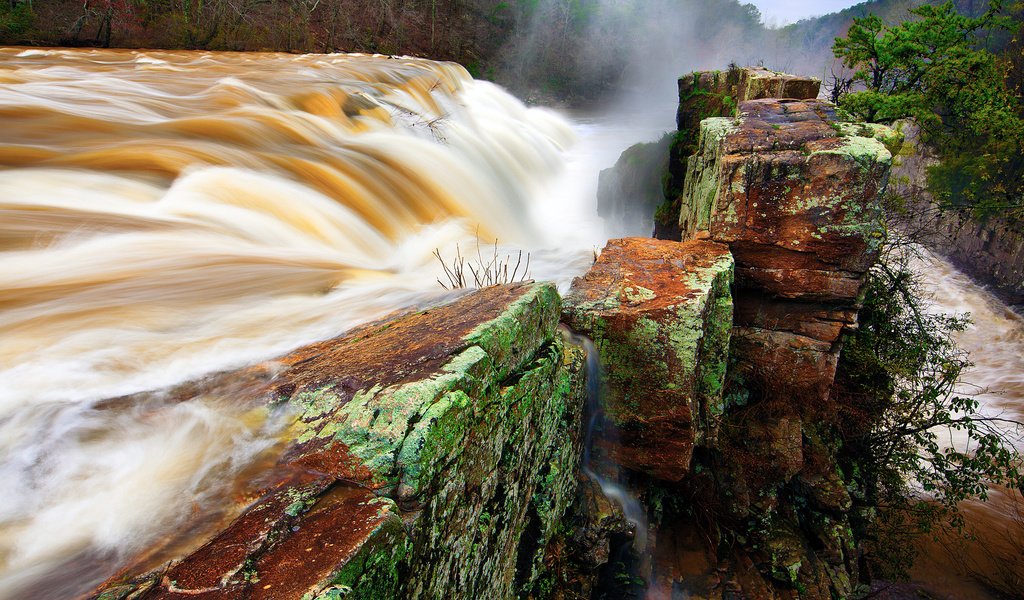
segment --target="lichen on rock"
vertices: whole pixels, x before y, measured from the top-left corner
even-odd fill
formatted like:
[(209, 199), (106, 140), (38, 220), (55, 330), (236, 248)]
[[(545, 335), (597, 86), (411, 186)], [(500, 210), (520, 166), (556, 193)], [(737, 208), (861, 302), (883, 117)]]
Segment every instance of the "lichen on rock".
[(687, 474), (694, 446), (715, 435), (717, 416), (724, 408), (721, 395), (732, 319), (731, 285), (733, 273), (733, 260), (726, 247), (706, 242), (681, 243), (640, 238), (611, 240), (590, 272), (575, 281), (565, 301), (564, 320), (575, 330), (592, 338), (600, 352), (609, 387), (604, 410), (620, 431), (611, 453), (620, 464), (662, 479), (678, 480)]
[[(273, 405), (289, 404), (295, 417), (290, 440), (273, 472), (283, 474), (262, 492), (262, 496), (197, 550), (153, 572), (106, 583), (97, 594), (105, 598), (182, 598), (200, 594), (209, 598), (347, 598), (444, 597), (452, 589), (464, 590), (468, 597), (507, 598), (529, 588), (542, 572), (546, 546), (576, 493), (585, 377), (583, 350), (564, 342), (557, 331), (561, 302), (553, 285), (532, 283), (488, 288), (440, 307), (396, 317), (337, 339), (308, 346), (277, 360), (280, 371), (253, 392)], [(220, 376), (228, 380), (246, 375), (242, 372)]]

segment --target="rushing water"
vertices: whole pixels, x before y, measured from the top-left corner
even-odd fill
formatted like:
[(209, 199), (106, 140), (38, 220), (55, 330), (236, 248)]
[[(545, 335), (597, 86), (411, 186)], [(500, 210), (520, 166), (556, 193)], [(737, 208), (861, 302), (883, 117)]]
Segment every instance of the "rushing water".
[(649, 525), (646, 510), (637, 497), (623, 484), (614, 477), (606, 474), (596, 463), (594, 452), (597, 435), (610, 436), (614, 435), (612, 424), (603, 419), (603, 376), (599, 353), (591, 339), (573, 334), (571, 338), (574, 344), (582, 346), (586, 353), (587, 394), (586, 399), (586, 419), (582, 461), (582, 469), (585, 474), (598, 484), (606, 498), (614, 502), (621, 508), (623, 516), (633, 529), (633, 548), (642, 555), (646, 550)]
[[(592, 252), (618, 231), (595, 218), (597, 170), (611, 165), (629, 142), (656, 139), (668, 123), (626, 125), (578, 118), (572, 123), (548, 111), (527, 108), (495, 86), (473, 80), (457, 64), (376, 56), (0, 49), (0, 397), (0, 597), (73, 597), (129, 564), (152, 564), (186, 548), (225, 513), (279, 447), (285, 416), (242, 402), (246, 394), (223, 389), (183, 403), (159, 390), (212, 372), (255, 363), (403, 307), (442, 301), (450, 294), (435, 283), (442, 272), (431, 251), (474, 253), (477, 240), (532, 252), (531, 276), (565, 285), (590, 264)], [(984, 408), (1020, 419), (1024, 394), (1024, 321), (937, 258), (923, 267), (935, 283), (940, 309), (971, 312), (976, 324), (961, 339), (976, 364), (968, 379), (984, 388)], [(1002, 506), (971, 507), (989, 532), (999, 532), (1015, 517)], [(641, 539), (646, 527), (627, 493), (620, 498)], [(601, 480), (610, 496), (620, 491), (611, 480)]]
[[(940, 257), (925, 252), (915, 266), (932, 298), (931, 310), (949, 314), (968, 314), (971, 325), (957, 336), (957, 341), (968, 354), (973, 366), (965, 371), (960, 392), (971, 395), (980, 402), (980, 414), (1024, 423), (1024, 317), (1009, 308), (998, 298)], [(999, 598), (992, 590), (1019, 595), (1024, 587), (1024, 503), (1020, 491), (992, 489), (988, 503), (971, 502), (964, 505), (968, 532), (977, 540), (966, 543), (950, 535), (936, 542), (929, 539), (922, 540), (923, 558), (914, 570), (913, 578), (937, 598)], [(1004, 435), (1019, 450), (1024, 450), (1024, 439), (1020, 430), (1003, 425)], [(956, 431), (945, 441), (964, 450), (966, 441)]]
[(247, 481), (278, 445), (284, 419), (223, 390), (183, 403), (158, 390), (220, 370), (254, 363), (405, 306), (443, 301), (448, 294), (435, 281), (444, 275), (432, 252), (474, 254), (477, 242), (532, 252), (531, 277), (557, 280), (563, 287), (589, 264), (594, 248), (602, 243), (601, 225), (576, 180), (597, 180), (593, 153), (567, 153), (576, 136), (594, 134), (546, 110), (528, 108), (494, 85), (473, 80), (458, 64), (377, 56), (0, 49), (0, 382), (0, 597), (66, 597), (81, 593), (124, 566), (163, 558), (224, 513), (227, 498), (245, 498)]

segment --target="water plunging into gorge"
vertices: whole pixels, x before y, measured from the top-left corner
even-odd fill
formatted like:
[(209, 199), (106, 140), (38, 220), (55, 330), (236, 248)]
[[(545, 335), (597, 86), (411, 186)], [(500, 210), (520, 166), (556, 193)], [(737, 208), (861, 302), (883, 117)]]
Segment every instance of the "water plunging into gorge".
[[(620, 507), (626, 520), (632, 526), (633, 546), (637, 553), (643, 554), (647, 546), (648, 522), (646, 509), (629, 489), (612, 474), (602, 472), (602, 466), (596, 458), (594, 452), (598, 437), (607, 437), (614, 436), (614, 424), (608, 423), (603, 414), (603, 378), (599, 352), (592, 341), (586, 337), (571, 335), (572, 342), (585, 348), (587, 381), (586, 418), (582, 462), (581, 466), (584, 473), (598, 484), (605, 496)], [(602, 465), (607, 468), (615, 465)]]
[[(504, 251), (529, 250), (532, 277), (566, 283), (589, 267), (595, 249), (620, 232), (595, 218), (597, 170), (611, 165), (629, 143), (656, 138), (662, 129), (578, 118), (573, 122), (546, 110), (528, 109), (496, 86), (472, 80), (457, 64), (391, 57), (0, 49), (0, 167), (0, 382), (0, 478), (0, 597), (74, 597), (124, 567), (155, 564), (186, 551), (225, 519), (224, 498), (246, 498), (286, 436), (287, 411), (247, 405), (244, 388), (222, 386), (185, 403), (162, 389), (215, 372), (257, 363), (402, 308), (443, 302), (454, 296), (435, 283), (442, 272), (431, 252), (437, 247), (446, 258), (499, 239)], [(937, 275), (939, 308), (973, 313), (975, 325), (962, 339), (976, 365), (968, 379), (992, 391), (982, 396), (987, 407), (1020, 416), (1024, 390), (1024, 323), (938, 259), (924, 270)], [(596, 421), (587, 426), (585, 466), (634, 524), (637, 548), (644, 548), (644, 509), (612, 478), (598, 477), (589, 461)], [(598, 402), (599, 366), (591, 344), (588, 359), (590, 404)], [(988, 513), (987, 528), (995, 530), (1004, 516)]]

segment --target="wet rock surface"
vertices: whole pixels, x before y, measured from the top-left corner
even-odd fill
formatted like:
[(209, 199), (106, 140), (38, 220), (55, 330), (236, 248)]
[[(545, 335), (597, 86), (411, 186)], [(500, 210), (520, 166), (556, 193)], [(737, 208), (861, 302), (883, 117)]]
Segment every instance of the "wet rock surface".
[(750, 384), (765, 389), (777, 386), (783, 394), (823, 401), (833, 378), (840, 334), (855, 324), (855, 304), (865, 273), (877, 258), (883, 235), (878, 194), (887, 185), (891, 154), (883, 142), (888, 131), (870, 128), (860, 131), (838, 121), (833, 106), (825, 102), (767, 99), (742, 103), (738, 119), (708, 119), (702, 124), (700, 149), (689, 161), (685, 198), (678, 222), (685, 238), (706, 230), (709, 239), (729, 245), (736, 260), (737, 303), (734, 357), (747, 363), (746, 374)]
[[(736, 68), (726, 73), (696, 73), (680, 79), (679, 131), (670, 152), (670, 199), (658, 209), (656, 236), (684, 241), (614, 240), (588, 275), (575, 282), (566, 304), (566, 320), (598, 341), (610, 388), (606, 409), (622, 430), (611, 443), (613, 454), (634, 474), (627, 478), (646, 506), (650, 522), (647, 553), (634, 568), (647, 582), (647, 598), (837, 598), (859, 594), (861, 553), (849, 523), (853, 497), (839, 468), (838, 417), (844, 409), (829, 398), (844, 334), (856, 326), (860, 288), (881, 247), (880, 196), (888, 181), (892, 150), (899, 138), (886, 128), (840, 121), (832, 105), (816, 100), (819, 82)], [(655, 300), (685, 296), (685, 291), (657, 284), (699, 275), (706, 267), (669, 258), (697, 245), (732, 257), (731, 309), (711, 327), (728, 326), (729, 351), (724, 382), (708, 412), (698, 403), (679, 402), (674, 393), (689, 389), (682, 378), (705, 363), (699, 351), (682, 360), (672, 354), (673, 336), (640, 336), (635, 330), (642, 317), (657, 325), (646, 328), (656, 332), (676, 321), (676, 314), (657, 310)]]
[(723, 409), (721, 393), (726, 364), (732, 309), (730, 290), (733, 262), (726, 246), (703, 241), (681, 243), (643, 238), (611, 240), (591, 270), (575, 281), (565, 301), (564, 318), (571, 328), (592, 338), (600, 352), (609, 388), (604, 409), (620, 434), (609, 450), (617, 463), (660, 479), (679, 480), (688, 473), (694, 445), (716, 432), (714, 422)]
[[(562, 341), (557, 329), (561, 301), (551, 285), (526, 284), (488, 288), (441, 307), (389, 319), (337, 339), (305, 347), (266, 366), (214, 377), (206, 385), (245, 381), (247, 392), (295, 415), (285, 449), (273, 470), (277, 480), (267, 484), (241, 515), (192, 553), (146, 575), (124, 575), (97, 592), (99, 598), (359, 598), (442, 597), (451, 589), (465, 590), (467, 597), (510, 597), (531, 586), (541, 569), (546, 546), (576, 492), (583, 404), (584, 352)], [(201, 383), (176, 391), (183, 399), (204, 391)]]
[(888, 181), (893, 133), (887, 129), (840, 122), (830, 104), (814, 100), (764, 99), (740, 103), (737, 117), (703, 120), (698, 149), (689, 160), (679, 220), (682, 238), (700, 237), (729, 246), (736, 262), (735, 313), (726, 396), (729, 400), (716, 443), (700, 454), (692, 477), (662, 492), (672, 497), (690, 497), (692, 502), (669, 502), (658, 526), (660, 539), (691, 539), (688, 531), (714, 515), (709, 535), (732, 548), (715, 552), (717, 578), (680, 572), (669, 555), (656, 549), (652, 576), (658, 597), (674, 598), (676, 589), (704, 582), (690, 597), (829, 598), (853, 595), (859, 575), (859, 552), (849, 524), (851, 497), (836, 466), (835, 424), (842, 407), (828, 404), (844, 332), (856, 325), (858, 296), (866, 272), (876, 260), (882, 237), (879, 196)]

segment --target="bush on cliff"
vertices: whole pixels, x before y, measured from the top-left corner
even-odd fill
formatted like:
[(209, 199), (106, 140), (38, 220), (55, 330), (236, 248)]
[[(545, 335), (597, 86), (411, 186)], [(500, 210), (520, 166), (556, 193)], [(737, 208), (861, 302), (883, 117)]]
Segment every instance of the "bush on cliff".
[[(965, 352), (958, 347), (954, 336), (969, 324), (964, 315), (953, 316), (930, 311), (913, 262), (920, 260), (918, 247), (891, 241), (883, 253), (882, 259), (869, 275), (859, 330), (845, 341), (833, 394), (839, 406), (845, 406), (843, 428), (847, 475), (861, 492), (859, 500), (864, 509), (860, 534), (868, 543), (885, 577), (900, 576), (913, 557), (910, 537), (943, 526), (963, 528), (959, 505), (966, 499), (987, 499), (990, 485), (1024, 486), (1020, 459), (1005, 436), (1021, 424), (979, 413), (979, 402), (963, 393), (962, 373), (970, 365)], [(960, 441), (951, 447), (954, 437)]]
[(837, 38), (832, 50), (853, 73), (842, 83), (855, 89), (839, 98), (841, 107), (865, 121), (886, 122), (913, 117), (921, 126), (927, 142), (937, 149), (943, 162), (930, 171), (929, 183), (935, 197), (947, 206), (972, 208), (981, 216), (1024, 211), (1024, 106), (1011, 78), (1013, 45), (1002, 58), (985, 48), (985, 41), (994, 33), (1012, 29), (1014, 21), (1006, 15), (1019, 13), (1021, 8), (1007, 9), (1002, 1), (992, 0), (989, 10), (979, 17), (963, 16), (950, 1), (939, 6), (925, 5), (910, 11), (913, 19), (891, 27), (874, 15), (854, 20), (846, 38)]

